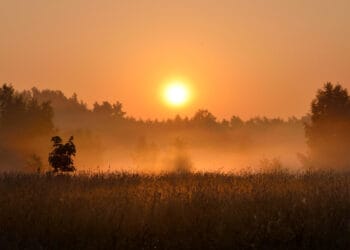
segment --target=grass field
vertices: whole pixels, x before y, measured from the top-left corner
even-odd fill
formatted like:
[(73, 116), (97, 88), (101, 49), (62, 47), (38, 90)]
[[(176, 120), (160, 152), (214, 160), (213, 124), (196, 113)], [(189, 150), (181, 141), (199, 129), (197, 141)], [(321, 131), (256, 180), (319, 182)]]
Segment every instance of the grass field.
[(0, 179), (0, 249), (349, 249), (350, 243), (350, 174), (325, 172), (318, 172), (299, 174), (289, 174), (285, 172), (234, 175), (214, 174), (165, 174), (156, 176), (121, 173), (66, 176), (15, 174), (1, 174)]

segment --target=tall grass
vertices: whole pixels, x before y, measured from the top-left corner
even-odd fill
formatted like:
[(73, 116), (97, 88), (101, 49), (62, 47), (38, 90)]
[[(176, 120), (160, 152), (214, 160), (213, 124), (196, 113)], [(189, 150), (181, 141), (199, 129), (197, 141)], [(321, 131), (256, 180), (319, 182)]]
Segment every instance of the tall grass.
[(325, 172), (294, 174), (278, 172), (234, 175), (195, 173), (152, 175), (144, 175), (121, 173), (66, 176), (15, 174), (1, 174), (0, 179), (0, 249), (7, 249), (349, 249), (350, 243), (350, 174)]

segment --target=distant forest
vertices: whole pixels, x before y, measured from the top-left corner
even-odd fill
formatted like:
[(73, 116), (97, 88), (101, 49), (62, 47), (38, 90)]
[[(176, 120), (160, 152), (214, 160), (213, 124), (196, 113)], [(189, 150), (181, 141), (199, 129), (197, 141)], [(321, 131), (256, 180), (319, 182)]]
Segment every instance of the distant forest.
[(144, 125), (159, 126), (169, 128), (188, 128), (195, 127), (225, 129), (239, 129), (243, 127), (250, 128), (289, 125), (293, 126), (297, 123), (301, 123), (306, 117), (300, 119), (293, 117), (286, 120), (279, 118), (256, 117), (243, 121), (240, 117), (233, 115), (229, 120), (225, 119), (219, 120), (209, 111), (205, 109), (200, 109), (191, 117), (181, 117), (180, 115), (164, 120), (149, 120), (136, 119), (128, 114), (123, 109), (123, 104), (118, 101), (112, 103), (105, 101), (101, 103), (95, 102), (92, 109), (88, 108), (86, 103), (78, 99), (77, 93), (67, 98), (62, 91), (56, 90), (40, 90), (34, 87), (30, 90), (21, 92), (16, 92), (17, 95), (21, 95), (28, 100), (36, 100), (40, 103), (49, 103), (54, 112), (54, 124), (64, 127), (75, 126), (80, 127), (82, 122), (91, 120), (102, 119), (100, 125), (106, 120), (114, 125), (128, 124), (129, 125)]
[[(137, 119), (128, 115), (119, 101), (112, 103), (105, 101), (101, 103), (95, 102), (91, 110), (75, 93), (69, 98), (60, 90), (40, 90), (34, 87), (30, 90), (16, 91), (13, 86), (5, 84), (0, 88), (0, 146), (1, 166), (5, 169), (20, 169), (13, 166), (30, 165), (30, 161), (40, 161), (41, 165), (46, 166), (50, 136), (58, 134), (65, 136), (73, 135), (77, 138), (78, 152), (81, 156), (79, 161), (85, 168), (89, 165), (93, 166), (111, 164), (116, 161), (123, 162), (121, 158), (129, 157), (134, 160), (126, 164), (141, 165), (135, 163), (135, 151), (139, 151), (140, 146), (146, 148), (152, 145), (160, 151), (170, 145), (177, 138), (182, 138), (192, 149), (225, 147), (232, 152), (245, 150), (245, 152), (251, 151), (257, 148), (263, 148), (266, 143), (271, 147), (271, 145), (279, 145), (282, 149), (286, 143), (303, 144), (303, 124), (308, 121), (308, 117), (283, 119), (279, 118), (256, 117), (246, 120), (234, 115), (229, 119), (219, 119), (207, 109), (200, 109), (191, 117), (181, 117), (180, 115), (164, 120)], [(143, 164), (150, 165), (155, 163), (146, 164), (146, 159)]]

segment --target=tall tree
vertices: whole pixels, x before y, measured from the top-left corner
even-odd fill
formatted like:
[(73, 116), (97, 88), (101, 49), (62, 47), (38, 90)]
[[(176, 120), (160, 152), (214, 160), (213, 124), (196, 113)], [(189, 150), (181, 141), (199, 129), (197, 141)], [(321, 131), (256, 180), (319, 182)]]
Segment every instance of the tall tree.
[(350, 168), (350, 99), (347, 90), (340, 85), (334, 85), (329, 82), (324, 85), (323, 89), (318, 90), (316, 97), (311, 104), (311, 119), (309, 124), (306, 124), (305, 128), (307, 143), (309, 147), (309, 156), (312, 163), (315, 167), (340, 168)]

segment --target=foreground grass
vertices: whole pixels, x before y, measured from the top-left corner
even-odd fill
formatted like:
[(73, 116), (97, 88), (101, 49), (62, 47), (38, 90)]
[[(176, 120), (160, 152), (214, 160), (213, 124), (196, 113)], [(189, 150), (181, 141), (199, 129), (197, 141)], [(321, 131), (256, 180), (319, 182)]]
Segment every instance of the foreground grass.
[(171, 174), (156, 176), (136, 175), (119, 173), (100, 175), (55, 176), (45, 175), (4, 174), (0, 176), (0, 249), (349, 249), (350, 243), (350, 174), (342, 174), (319, 172), (296, 175), (282, 173), (233, 175), (211, 174)]

